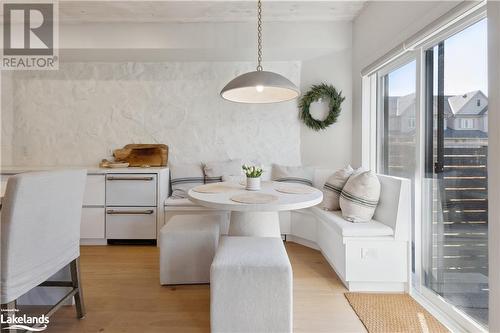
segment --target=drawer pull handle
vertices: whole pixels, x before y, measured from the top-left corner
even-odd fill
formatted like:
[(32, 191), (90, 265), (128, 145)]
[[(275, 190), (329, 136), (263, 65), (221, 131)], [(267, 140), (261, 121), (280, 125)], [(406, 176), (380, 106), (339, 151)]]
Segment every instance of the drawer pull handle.
[(107, 212), (107, 214), (114, 215), (150, 215), (154, 213), (154, 210), (116, 210), (108, 209)]
[(109, 176), (108, 175), (107, 180), (113, 181), (114, 180), (123, 180), (130, 181), (128, 180), (135, 181), (150, 181), (154, 179), (155, 178), (151, 176), (145, 177), (121, 177), (113, 176)]

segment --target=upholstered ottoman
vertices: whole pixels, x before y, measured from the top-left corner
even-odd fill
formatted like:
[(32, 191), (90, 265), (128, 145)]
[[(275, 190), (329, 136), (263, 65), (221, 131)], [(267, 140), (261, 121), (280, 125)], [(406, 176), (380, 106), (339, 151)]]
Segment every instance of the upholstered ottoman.
[(210, 267), (219, 242), (220, 216), (212, 215), (178, 215), (171, 218), (169, 221), (160, 231), (159, 245), (160, 249), (160, 284), (185, 284), (210, 283)]
[(285, 249), (281, 239), (272, 237), (228, 237), (222, 237), (211, 267), (211, 333), (244, 332), (292, 332), (292, 269)]

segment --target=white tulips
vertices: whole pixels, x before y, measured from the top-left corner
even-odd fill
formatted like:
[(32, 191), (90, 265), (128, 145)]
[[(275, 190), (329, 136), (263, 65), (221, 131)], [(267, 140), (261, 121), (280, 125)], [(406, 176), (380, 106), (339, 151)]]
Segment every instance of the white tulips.
[(241, 166), (246, 176), (250, 178), (258, 178), (262, 175), (263, 171), (263, 169), (259, 167), (255, 166), (249, 166), (245, 164)]

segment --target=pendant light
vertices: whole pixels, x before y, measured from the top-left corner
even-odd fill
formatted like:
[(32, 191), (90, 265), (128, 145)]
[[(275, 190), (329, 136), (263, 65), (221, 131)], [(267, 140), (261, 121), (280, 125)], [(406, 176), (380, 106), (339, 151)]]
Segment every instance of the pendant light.
[(287, 101), (298, 97), (300, 93), (299, 89), (289, 80), (283, 76), (273, 72), (263, 70), (262, 65), (262, 23), (261, 16), (262, 12), (261, 5), (261, 0), (258, 0), (258, 27), (257, 31), (258, 43), (258, 63), (256, 71), (249, 72), (236, 77), (225, 86), (220, 93), (223, 98), (230, 101), (242, 103), (271, 103)]

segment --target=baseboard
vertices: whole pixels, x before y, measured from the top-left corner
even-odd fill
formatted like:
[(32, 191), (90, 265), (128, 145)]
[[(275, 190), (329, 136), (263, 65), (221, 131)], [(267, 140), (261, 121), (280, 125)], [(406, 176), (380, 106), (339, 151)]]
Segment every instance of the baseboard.
[(107, 245), (107, 240), (105, 239), (80, 239), (80, 245), (87, 246), (92, 246), (96, 245), (100, 246), (101, 245)]
[(333, 270), (344, 286), (348, 289), (348, 284), (344, 278), (342, 274), (339, 273), (333, 264), (325, 253), (321, 250), (320, 251), (321, 253), (330, 266)]
[(293, 242), (319, 251), (321, 250), (317, 245), (316, 243), (306, 239), (296, 236), (289, 234), (287, 234), (286, 237), (286, 241), (289, 242)]
[(406, 283), (402, 282), (357, 282), (349, 281), (347, 283), (347, 287), (350, 292), (406, 292)]

